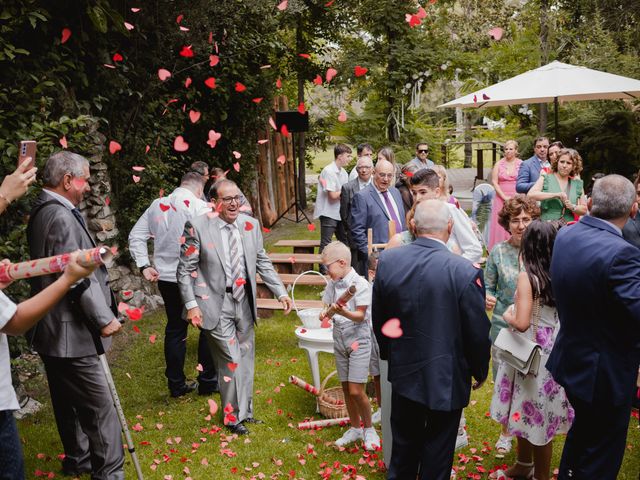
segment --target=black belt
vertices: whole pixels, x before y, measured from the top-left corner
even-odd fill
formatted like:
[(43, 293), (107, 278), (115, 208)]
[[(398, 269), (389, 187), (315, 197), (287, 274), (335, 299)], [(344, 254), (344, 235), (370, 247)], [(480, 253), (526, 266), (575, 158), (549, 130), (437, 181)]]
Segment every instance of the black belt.
[(231, 287), (226, 287), (225, 292), (228, 293), (233, 293), (233, 288)]

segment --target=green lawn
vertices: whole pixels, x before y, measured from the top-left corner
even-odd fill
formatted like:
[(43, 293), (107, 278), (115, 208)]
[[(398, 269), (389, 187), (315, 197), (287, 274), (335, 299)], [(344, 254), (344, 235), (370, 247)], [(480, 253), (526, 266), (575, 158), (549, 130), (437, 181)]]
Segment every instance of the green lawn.
[[(340, 451), (330, 443), (344, 431), (339, 426), (316, 431), (301, 431), (296, 428), (297, 423), (315, 415), (315, 399), (304, 391), (287, 383), (292, 374), (311, 382), (311, 375), (304, 352), (298, 348), (293, 329), (299, 322), (294, 312), (288, 316), (277, 314), (260, 322), (257, 328), (255, 415), (267, 423), (250, 427), (251, 435), (239, 438), (227, 437), (219, 416), (210, 418), (207, 398), (193, 394), (181, 399), (169, 399), (164, 375), (163, 342), (164, 311), (147, 315), (137, 323), (142, 333), (134, 334), (131, 322), (117, 341), (121, 346), (110, 363), (145, 477), (151, 479), (215, 478), (219, 479), (284, 478), (319, 478), (321, 473), (327, 474), (327, 478), (343, 478), (349, 467), (364, 479), (384, 479), (378, 464), (382, 452), (370, 454), (358, 449)], [(455, 464), (459, 467), (458, 478), (469, 478), (470, 474), (492, 469), (496, 465), (514, 462), (514, 452), (502, 460), (496, 459), (490, 450), (499, 434), (498, 424), (487, 418), (492, 386), (488, 384), (472, 395), (472, 402), (465, 412), (472, 444), (456, 454)], [(26, 460), (27, 478), (35, 478), (37, 471), (54, 473), (57, 479), (61, 474), (58, 456), (62, 450), (46, 392), (38, 398), (46, 405), (42, 411), (19, 422)], [(640, 434), (637, 420), (633, 419), (620, 479), (637, 480), (640, 468)], [(267, 245), (280, 238), (317, 238), (319, 232), (309, 232), (304, 224), (298, 225), (283, 221), (266, 237)], [(186, 369), (189, 376), (196, 377), (196, 330), (190, 329)], [(321, 354), (321, 375), (325, 376), (334, 369), (331, 355)], [(560, 437), (555, 440), (553, 467), (557, 468), (564, 438)], [(126, 460), (126, 478), (136, 477), (128, 454)], [(308, 298), (319, 298), (319, 291), (307, 288), (300, 291)], [(217, 393), (210, 398), (221, 403)], [(155, 342), (150, 341), (151, 335), (156, 335)]]

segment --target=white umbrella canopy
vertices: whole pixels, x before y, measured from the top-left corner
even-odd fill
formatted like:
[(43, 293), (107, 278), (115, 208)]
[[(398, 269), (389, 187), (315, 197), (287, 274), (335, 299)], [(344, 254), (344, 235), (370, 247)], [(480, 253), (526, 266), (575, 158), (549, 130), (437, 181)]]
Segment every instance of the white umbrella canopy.
[(611, 99), (640, 99), (640, 80), (625, 77), (587, 68), (555, 61), (546, 65), (524, 73), (443, 104), (439, 108), (453, 107), (472, 108), (532, 103), (545, 103), (571, 101)]

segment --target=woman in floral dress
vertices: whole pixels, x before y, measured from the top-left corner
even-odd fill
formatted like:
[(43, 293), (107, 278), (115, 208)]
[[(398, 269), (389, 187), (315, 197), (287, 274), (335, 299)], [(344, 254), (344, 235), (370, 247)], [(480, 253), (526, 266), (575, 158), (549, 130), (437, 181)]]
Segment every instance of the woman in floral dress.
[[(513, 198), (506, 201), (498, 216), (498, 222), (510, 235), (509, 239), (494, 246), (489, 255), (485, 271), (486, 303), (486, 309), (492, 312), (490, 336), (493, 345), (500, 330), (508, 326), (503, 318), (504, 312), (513, 302), (518, 276), (521, 270), (519, 259), (520, 246), (524, 232), (531, 222), (540, 216), (540, 210), (535, 201), (517, 193)], [(496, 457), (501, 458), (511, 450), (512, 438), (504, 423), (501, 434), (495, 445)], [(500, 362), (496, 354), (496, 348), (492, 345), (492, 356), (493, 378), (495, 382), (498, 366)]]
[[(500, 362), (495, 382), (491, 408), (491, 417), (504, 425), (511, 434), (517, 436), (518, 450), (516, 463), (503, 473), (508, 477), (521, 477), (546, 480), (550, 478), (553, 436), (568, 432), (575, 414), (566, 397), (564, 390), (554, 380), (544, 366), (552, 349), (559, 325), (552, 292), (549, 270), (553, 246), (557, 230), (554, 224), (537, 220), (529, 225), (522, 238), (521, 257), (525, 271), (518, 275), (516, 303), (505, 311), (504, 320), (512, 327), (524, 333), (542, 347), (542, 357), (537, 375), (523, 375), (505, 362)], [(535, 298), (540, 298), (539, 319), (533, 318)]]

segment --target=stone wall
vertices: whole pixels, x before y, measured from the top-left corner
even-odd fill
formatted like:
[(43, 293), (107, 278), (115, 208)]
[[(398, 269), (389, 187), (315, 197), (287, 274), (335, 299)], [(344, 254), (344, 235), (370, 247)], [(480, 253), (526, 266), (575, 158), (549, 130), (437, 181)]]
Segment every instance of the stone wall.
[[(110, 206), (111, 183), (107, 163), (103, 160), (106, 153), (106, 138), (97, 129), (97, 123), (88, 127), (87, 135), (92, 141), (87, 157), (90, 163), (90, 169), (91, 175), (89, 181), (91, 189), (79, 207), (86, 219), (89, 230), (93, 235), (96, 243), (119, 248), (123, 248), (115, 243), (119, 232), (117, 228), (115, 211)], [(163, 305), (162, 299), (159, 294), (155, 285), (145, 281), (137, 269), (118, 264), (121, 255), (117, 254), (113, 263), (108, 269), (112, 287), (119, 301), (125, 301), (130, 305), (138, 307), (144, 305), (149, 309), (154, 309)]]

